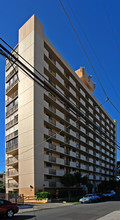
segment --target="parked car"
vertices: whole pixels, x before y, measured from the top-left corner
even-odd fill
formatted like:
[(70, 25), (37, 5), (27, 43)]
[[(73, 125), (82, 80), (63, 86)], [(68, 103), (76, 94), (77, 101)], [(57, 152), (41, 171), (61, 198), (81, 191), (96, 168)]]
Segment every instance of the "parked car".
[(99, 201), (99, 196), (98, 196), (95, 194), (86, 194), (84, 197), (79, 200), (79, 202), (84, 203), (88, 203), (95, 202)]
[(11, 202), (6, 200), (0, 199), (0, 215), (7, 216), (8, 218), (12, 218), (13, 217), (15, 213), (17, 213), (19, 209), (17, 205), (18, 204), (12, 203)]
[(113, 190), (109, 191), (103, 194), (106, 198), (113, 198), (116, 194), (117, 193)]
[(105, 194), (101, 193), (98, 193), (95, 195), (99, 196), (99, 201), (102, 202), (100, 201), (105, 201), (106, 199), (106, 198)]

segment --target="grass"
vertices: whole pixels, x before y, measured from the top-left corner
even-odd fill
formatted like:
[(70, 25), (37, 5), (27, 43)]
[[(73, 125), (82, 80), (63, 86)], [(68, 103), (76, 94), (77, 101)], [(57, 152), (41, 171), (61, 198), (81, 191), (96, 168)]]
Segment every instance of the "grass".
[(72, 205), (76, 205), (81, 203), (80, 202), (73, 202)]

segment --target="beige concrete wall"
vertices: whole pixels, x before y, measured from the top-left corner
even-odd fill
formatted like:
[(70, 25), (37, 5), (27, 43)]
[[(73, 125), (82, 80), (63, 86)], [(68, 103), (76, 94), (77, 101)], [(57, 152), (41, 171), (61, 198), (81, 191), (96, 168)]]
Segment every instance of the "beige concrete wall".
[[(18, 144), (19, 154), (18, 152), (19, 158), (19, 193), (22, 193), (26, 195), (29, 194), (34, 193), (33, 190), (31, 192), (30, 186), (31, 184), (34, 188), (34, 83), (24, 72), (19, 69), (19, 76), (18, 97), (19, 97), (18, 104)], [(27, 61), (33, 65), (34, 65), (34, 17), (31, 18), (19, 31), (19, 54), (24, 57)], [(23, 62), (22, 58), (20, 60)]]
[[(42, 188), (44, 183), (43, 169), (44, 169), (43, 155), (44, 151), (40, 144), (43, 140), (43, 129), (44, 125), (42, 120), (44, 116), (43, 107), (43, 89), (36, 83), (27, 76), (19, 68), (19, 90), (18, 88), (19, 94), (19, 102), (18, 106), (19, 108), (18, 112), (19, 118), (19, 128), (18, 126), (19, 134), (19, 141), (18, 139), (19, 147), (19, 192), (26, 195), (30, 194), (31, 195), (35, 193), (35, 190)], [(36, 17), (33, 15), (23, 26), (19, 31), (19, 53), (31, 64), (43, 74), (43, 65), (44, 57), (43, 53), (44, 47), (44, 42), (42, 37), (43, 35), (43, 27)], [(27, 65), (30, 69), (38, 75), (40, 75), (31, 68)], [(30, 188), (30, 185), (32, 185), (33, 189)]]
[[(36, 83), (34, 85), (34, 147), (35, 145), (34, 152), (35, 158), (34, 162), (35, 182), (36, 190), (41, 189), (43, 188), (44, 182), (44, 162), (43, 158), (44, 154), (44, 146), (42, 143), (44, 139), (44, 135), (43, 131), (44, 125), (44, 107), (43, 109), (44, 101), (44, 94), (45, 90)], [(36, 19), (35, 22), (35, 44), (34, 53), (35, 51), (34, 64), (35, 68), (42, 74), (44, 75), (44, 36), (42, 31), (41, 33), (41, 29), (43, 32), (43, 28), (40, 22)], [(36, 73), (39, 77), (43, 80), (39, 73)]]

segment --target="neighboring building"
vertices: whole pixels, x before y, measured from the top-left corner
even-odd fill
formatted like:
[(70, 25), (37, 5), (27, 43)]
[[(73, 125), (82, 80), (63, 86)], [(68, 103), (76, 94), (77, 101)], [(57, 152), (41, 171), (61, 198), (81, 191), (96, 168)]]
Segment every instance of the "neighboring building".
[(1, 173), (0, 174), (0, 193), (3, 192), (1, 193), (5, 192), (5, 172)]
[[(20, 194), (28, 195), (32, 195), (39, 190), (47, 190), (62, 187), (60, 181), (60, 177), (67, 173), (79, 171), (83, 175), (87, 175), (91, 181), (96, 184), (103, 180), (112, 180), (115, 174), (116, 156), (116, 145), (112, 142), (116, 142), (116, 121), (112, 120), (108, 114), (92, 94), (94, 90), (94, 84), (83, 68), (81, 68), (75, 72), (72, 69), (49, 41), (44, 34), (44, 28), (37, 18), (33, 15), (19, 30), (19, 42), (15, 49), (22, 56), (50, 81), (49, 82), (62, 92), (67, 99), (76, 105), (80, 110), (83, 113), (107, 135), (107, 137), (99, 132), (81, 117), (77, 117), (66, 105), (62, 103), (55, 97), (41, 87), (30, 78), (14, 64), (14, 68), (8, 60), (6, 60), (6, 174), (7, 172), (6, 180), (7, 192), (18, 189)], [(34, 72), (42, 78), (35, 70)]]
[(116, 170), (116, 179), (119, 180), (120, 180), (120, 161), (117, 161)]
[(4, 173), (0, 173), (0, 182), (4, 183), (5, 185), (5, 173), (3, 172)]

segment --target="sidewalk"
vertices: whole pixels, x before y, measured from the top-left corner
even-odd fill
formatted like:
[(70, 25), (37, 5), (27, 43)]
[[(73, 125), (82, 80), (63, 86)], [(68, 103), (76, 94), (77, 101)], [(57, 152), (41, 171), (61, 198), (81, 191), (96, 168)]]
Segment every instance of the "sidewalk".
[(112, 212), (102, 217), (97, 219), (98, 220), (120, 220), (120, 211), (115, 211), (113, 212)]
[(41, 204), (36, 204), (22, 205), (19, 206), (19, 212), (17, 213), (23, 213), (33, 211), (47, 209), (56, 208), (66, 206), (70, 206), (73, 204), (71, 203), (45, 203)]

